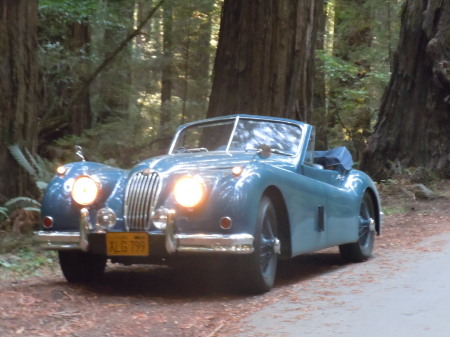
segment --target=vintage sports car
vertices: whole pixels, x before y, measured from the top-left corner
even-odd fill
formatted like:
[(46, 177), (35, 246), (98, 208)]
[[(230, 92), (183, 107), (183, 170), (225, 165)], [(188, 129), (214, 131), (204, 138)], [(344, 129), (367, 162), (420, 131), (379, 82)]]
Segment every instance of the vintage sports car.
[(339, 246), (341, 255), (348, 261), (362, 261), (371, 257), (376, 233), (380, 234), (381, 224), (380, 200), (374, 183), (365, 173), (352, 169), (353, 161), (347, 149), (342, 147), (326, 151), (314, 152), (314, 127), (299, 121), (259, 116), (235, 115), (202, 120), (180, 126), (167, 154), (143, 161), (130, 170), (124, 170), (84, 160), (59, 167), (45, 194), (42, 205), (42, 230), (35, 232), (43, 248), (57, 250), (62, 271), (68, 282), (90, 281), (103, 274), (107, 260), (124, 264), (165, 263), (186, 257), (193, 259), (203, 256), (214, 256), (218, 263), (226, 263), (234, 279), (247, 290), (256, 293), (268, 291), (273, 285), (279, 257), (291, 257), (333, 246)]

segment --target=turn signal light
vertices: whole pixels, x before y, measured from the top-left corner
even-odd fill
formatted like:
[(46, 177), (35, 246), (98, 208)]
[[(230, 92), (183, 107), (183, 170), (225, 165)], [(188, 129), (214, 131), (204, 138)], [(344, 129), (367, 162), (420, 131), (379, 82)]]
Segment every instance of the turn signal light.
[(43, 218), (43, 226), (46, 228), (51, 228), (53, 225), (53, 218), (49, 216), (47, 216)]

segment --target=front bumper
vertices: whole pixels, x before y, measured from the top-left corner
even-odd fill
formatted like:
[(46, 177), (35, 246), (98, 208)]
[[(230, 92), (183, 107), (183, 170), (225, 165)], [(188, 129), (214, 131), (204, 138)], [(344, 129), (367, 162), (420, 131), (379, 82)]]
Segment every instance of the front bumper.
[[(249, 234), (233, 234), (229, 235), (213, 234), (176, 234), (171, 238), (165, 237), (166, 245), (166, 249), (168, 253), (184, 252), (203, 253), (217, 253), (246, 254), (254, 252), (253, 243), (254, 237)], [(89, 242), (87, 245), (79, 232), (36, 231), (35, 236), (40, 243), (42, 249), (49, 250), (78, 250), (89, 251)]]
[[(209, 234), (201, 233), (193, 234), (175, 233), (174, 222), (170, 213), (167, 219), (167, 224), (164, 235), (165, 247), (166, 252), (170, 254), (177, 253), (208, 253), (231, 254), (251, 254), (254, 250), (253, 244), (254, 240), (253, 235), (245, 233), (233, 234)], [(89, 221), (89, 212), (85, 209), (81, 209), (80, 228), (78, 232), (42, 231), (35, 232), (35, 236), (40, 243), (42, 249), (51, 250), (81, 250), (86, 252), (91, 250), (89, 239), (89, 234), (94, 234), (102, 236), (106, 236), (106, 232), (97, 226), (92, 225)]]

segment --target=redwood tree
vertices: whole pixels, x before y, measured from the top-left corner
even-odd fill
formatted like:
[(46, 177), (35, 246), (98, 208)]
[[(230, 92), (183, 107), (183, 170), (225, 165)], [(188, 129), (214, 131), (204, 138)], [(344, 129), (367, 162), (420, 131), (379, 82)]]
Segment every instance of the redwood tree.
[(307, 121), (311, 119), (314, 75), (314, 58), (318, 21), (315, 14), (317, 6), (323, 7), (323, 0), (280, 0), (258, 1), (224, 0), (218, 47), (215, 62), (213, 83), (208, 113), (208, 117), (238, 113), (255, 114), (285, 117)]
[(35, 188), (30, 179), (8, 152), (7, 145), (14, 144), (27, 148), (30, 152), (34, 152), (37, 146), (38, 119), (40, 103), (40, 91), (39, 70), (37, 56), (37, 0), (6, 0), (0, 2), (0, 121), (0, 201), (19, 195), (32, 195)]
[(442, 173), (449, 173), (450, 161), (450, 1), (430, 0), (407, 0), (402, 15), (402, 24), (399, 45), (394, 61), (392, 78), (384, 95), (375, 131), (368, 143), (361, 167), (378, 180), (392, 175), (392, 167), (422, 167)]

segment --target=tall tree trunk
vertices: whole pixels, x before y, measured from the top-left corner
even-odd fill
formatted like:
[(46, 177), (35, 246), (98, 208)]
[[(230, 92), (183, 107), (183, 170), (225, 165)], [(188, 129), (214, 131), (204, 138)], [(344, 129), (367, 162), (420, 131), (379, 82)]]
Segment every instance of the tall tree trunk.
[(197, 15), (198, 27), (195, 32), (190, 61), (189, 75), (193, 83), (194, 87), (189, 96), (189, 99), (201, 104), (202, 109), (199, 111), (199, 115), (203, 117), (206, 112), (208, 99), (210, 92), (210, 76), (211, 54), (212, 17), (214, 6), (214, 1), (204, 1), (200, 3), (199, 11), (194, 12), (194, 16)]
[(314, 14), (316, 6), (322, 1), (310, 0), (280, 0), (258, 1), (224, 0), (218, 48), (215, 62), (213, 83), (208, 112), (208, 117), (237, 113), (255, 114), (284, 117), (307, 121), (311, 120), (313, 92), (315, 49), (317, 29), (317, 20)]
[(164, 14), (163, 21), (163, 53), (164, 57), (162, 69), (161, 92), (161, 115), (160, 119), (161, 135), (165, 135), (170, 128), (169, 124), (171, 120), (171, 101), (172, 93), (173, 71), (173, 36), (172, 38), (173, 30), (173, 10), (171, 1), (170, 1), (163, 4), (163, 10)]
[(375, 130), (369, 141), (361, 166), (365, 170), (377, 179), (382, 179), (392, 175), (394, 163), (396, 167), (423, 167), (450, 175), (450, 22), (450, 1), (430, 0), (425, 1), (407, 0), (402, 15), (401, 35), (398, 49), (394, 58), (393, 73), (388, 87), (385, 92)]
[[(326, 96), (326, 85), (324, 72), (320, 70), (316, 70), (315, 76), (313, 105), (314, 109), (312, 116), (312, 123), (316, 128), (316, 148), (320, 149), (324, 149), (328, 148), (327, 131), (328, 122), (327, 121)], [(317, 5), (315, 17), (317, 18), (318, 25), (317, 42), (317, 46), (316, 50), (323, 52), (325, 49), (325, 37), (326, 15), (326, 11), (325, 4), (322, 2), (321, 6)], [(322, 68), (319, 66), (323, 65), (323, 61), (319, 60), (316, 60), (317, 64), (317, 68)]]
[(0, 129), (0, 203), (6, 199), (19, 195), (36, 195), (36, 188), (31, 179), (20, 167), (8, 152), (7, 145), (16, 143), (23, 148), (27, 148), (30, 152), (34, 153), (37, 147), (37, 137), (39, 126), (40, 100), (40, 88), (39, 71), (37, 55), (37, 1), (27, 0), (8, 0), (0, 2)]
[[(78, 82), (75, 87), (80, 86), (85, 81), (89, 74), (90, 70), (90, 63), (84, 55), (89, 55), (90, 33), (89, 28), (87, 23), (83, 23), (73, 22), (70, 26), (70, 32), (68, 42), (69, 48), (76, 56), (80, 58), (80, 62), (76, 66), (75, 70), (78, 75)], [(71, 106), (68, 107), (69, 114), (70, 126), (72, 133), (77, 135), (81, 134), (83, 130), (92, 126), (92, 120), (90, 104), (90, 97), (89, 92), (87, 89), (77, 100), (73, 101)]]

